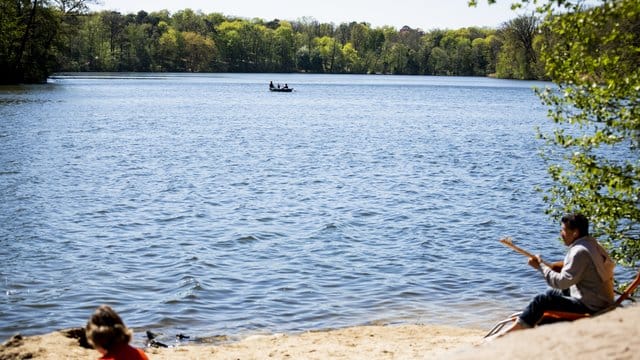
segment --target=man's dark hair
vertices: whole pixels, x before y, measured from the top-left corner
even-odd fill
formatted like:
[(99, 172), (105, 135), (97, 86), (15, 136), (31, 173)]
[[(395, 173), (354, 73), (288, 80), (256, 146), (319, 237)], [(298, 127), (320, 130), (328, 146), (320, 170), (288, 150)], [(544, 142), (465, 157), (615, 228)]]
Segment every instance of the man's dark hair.
[(579, 214), (567, 214), (562, 217), (561, 222), (568, 228), (572, 230), (578, 230), (581, 237), (589, 235), (589, 222), (587, 218), (583, 215), (578, 213)]

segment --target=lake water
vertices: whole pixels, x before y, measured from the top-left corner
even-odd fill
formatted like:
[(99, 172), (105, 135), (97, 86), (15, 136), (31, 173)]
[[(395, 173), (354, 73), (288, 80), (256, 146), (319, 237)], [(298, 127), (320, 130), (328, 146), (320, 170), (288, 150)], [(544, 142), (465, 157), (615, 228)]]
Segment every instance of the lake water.
[[(538, 154), (542, 142), (535, 137), (537, 126), (547, 130), (553, 125), (531, 87), (549, 84), (484, 78), (273, 74), (101, 74), (91, 75), (72, 74), (54, 77), (44, 86), (0, 87), (0, 340), (17, 333), (36, 334), (67, 327), (83, 326), (96, 305), (110, 303), (140, 335), (146, 330), (172, 335), (183, 333), (193, 337), (300, 331), (377, 323), (413, 323), (489, 328), (494, 321), (518, 309), (545, 286), (539, 275), (526, 265), (526, 259), (498, 243), (498, 239), (509, 234), (524, 247), (558, 261), (565, 251), (558, 239), (558, 226), (545, 216), (542, 195), (533, 189), (548, 183), (545, 167)], [(266, 87), (270, 80), (296, 88), (293, 93), (270, 93)]]

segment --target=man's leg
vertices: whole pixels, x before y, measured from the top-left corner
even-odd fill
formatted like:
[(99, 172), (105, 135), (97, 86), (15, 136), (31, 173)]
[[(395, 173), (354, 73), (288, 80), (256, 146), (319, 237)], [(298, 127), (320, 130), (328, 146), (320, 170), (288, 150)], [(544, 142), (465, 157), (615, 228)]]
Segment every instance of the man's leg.
[(583, 313), (593, 313), (578, 300), (564, 295), (561, 290), (552, 289), (543, 294), (537, 295), (528, 305), (523, 312), (509, 327), (498, 334), (497, 336), (501, 336), (513, 331), (530, 328), (536, 325), (542, 318), (545, 311), (561, 311)]
[(543, 294), (537, 295), (528, 305), (520, 316), (519, 319), (523, 325), (531, 327), (536, 325), (542, 318), (545, 311), (558, 311), (582, 313), (589, 313), (593, 312), (590, 310), (578, 300), (568, 296), (564, 296), (560, 290), (552, 289)]

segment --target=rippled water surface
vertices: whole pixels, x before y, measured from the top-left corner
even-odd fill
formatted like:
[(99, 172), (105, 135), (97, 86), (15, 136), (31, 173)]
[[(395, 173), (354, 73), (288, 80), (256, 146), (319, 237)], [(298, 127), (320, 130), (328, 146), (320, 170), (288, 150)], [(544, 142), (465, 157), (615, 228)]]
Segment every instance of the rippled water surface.
[[(524, 247), (560, 258), (564, 251), (557, 239), (557, 227), (543, 213), (542, 195), (533, 188), (548, 182), (534, 128), (552, 126), (531, 87), (548, 84), (479, 78), (243, 74), (239, 75), (104, 74), (99, 76), (75, 75), (54, 77), (46, 86), (0, 87), (0, 338), (83, 325), (97, 304), (110, 303), (139, 334), (148, 329), (166, 334), (183, 333), (200, 336), (302, 331), (373, 323), (420, 323), (483, 327), (523, 305), (545, 285), (524, 259), (496, 242), (501, 236), (512, 235)], [(271, 80), (296, 88), (293, 93), (270, 93), (265, 85)]]

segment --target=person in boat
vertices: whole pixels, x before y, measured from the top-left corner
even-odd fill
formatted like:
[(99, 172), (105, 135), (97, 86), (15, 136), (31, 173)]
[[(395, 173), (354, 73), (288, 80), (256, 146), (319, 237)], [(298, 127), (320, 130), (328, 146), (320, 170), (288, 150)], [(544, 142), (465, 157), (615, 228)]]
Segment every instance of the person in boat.
[(270, 81), (269, 88), (272, 89), (274, 88), (274, 85), (272, 81)]
[(593, 314), (610, 306), (614, 301), (613, 276), (615, 265), (605, 250), (594, 238), (589, 235), (589, 221), (583, 214), (569, 214), (562, 217), (561, 222), (561, 237), (568, 250), (560, 271), (556, 271), (543, 263), (539, 255), (528, 259), (528, 264), (540, 272), (551, 289), (545, 293), (535, 296), (512, 325), (503, 331), (500, 335), (513, 331), (533, 327), (541, 320), (545, 311), (556, 311)]
[(288, 84), (286, 83), (285, 82), (284, 89), (288, 89)]
[(118, 314), (110, 307), (106, 305), (102, 305), (95, 310), (90, 318), (85, 329), (87, 340), (96, 350), (102, 354), (101, 360), (149, 360), (143, 350), (128, 345), (132, 338), (132, 332), (126, 326)]

